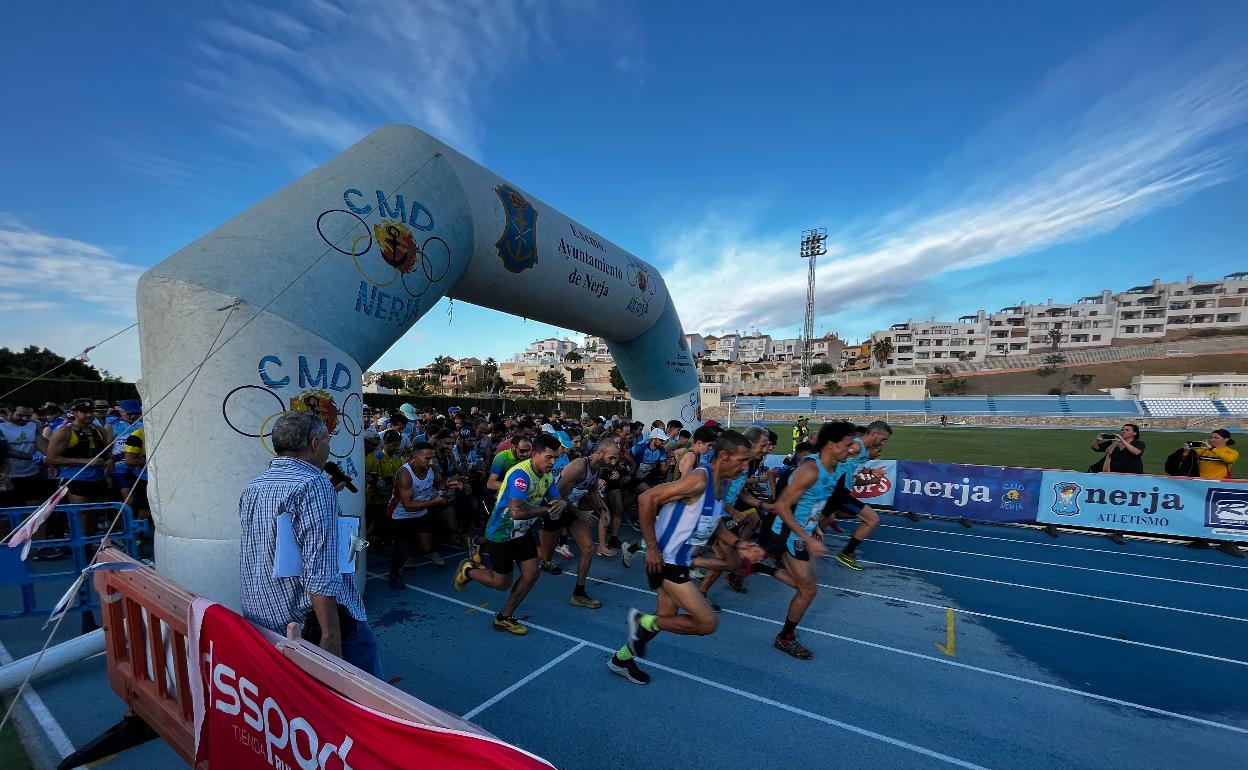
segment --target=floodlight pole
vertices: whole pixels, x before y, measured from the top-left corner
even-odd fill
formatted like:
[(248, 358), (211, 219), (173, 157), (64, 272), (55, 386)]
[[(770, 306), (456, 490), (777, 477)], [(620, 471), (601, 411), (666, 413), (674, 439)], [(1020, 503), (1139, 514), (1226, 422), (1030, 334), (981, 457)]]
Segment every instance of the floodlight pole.
[(813, 376), (811, 372), (813, 364), (813, 344), (816, 261), (818, 256), (826, 254), (825, 242), (827, 237), (826, 228), (815, 228), (803, 231), (802, 235), (800, 256), (809, 260), (807, 295), (801, 355), (801, 384), (807, 386), (813, 385)]

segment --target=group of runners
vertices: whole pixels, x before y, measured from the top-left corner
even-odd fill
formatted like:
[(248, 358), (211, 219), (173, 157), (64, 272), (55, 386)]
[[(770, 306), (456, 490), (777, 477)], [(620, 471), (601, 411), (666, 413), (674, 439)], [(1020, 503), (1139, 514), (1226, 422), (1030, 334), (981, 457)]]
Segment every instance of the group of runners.
[[(568, 539), (576, 543), (576, 580), (569, 601), (574, 606), (595, 610), (603, 605), (587, 593), (586, 584), (595, 556), (610, 558), (619, 553), (626, 569), (643, 553), (645, 575), (658, 600), (652, 612), (628, 611), (626, 641), (607, 661), (609, 670), (637, 684), (648, 684), (651, 676), (636, 664), (660, 631), (683, 635), (709, 635), (717, 629), (719, 607), (707, 596), (722, 575), (733, 592), (748, 593), (747, 580), (757, 573), (777, 580), (793, 589), (774, 648), (805, 661), (814, 655), (798, 641), (797, 628), (817, 594), (816, 559), (828, 553), (824, 528), (840, 529), (836, 519), (856, 518), (860, 521), (835, 559), (844, 567), (861, 570), (855, 551), (879, 523), (877, 513), (851, 495), (857, 474), (883, 474), (862, 465), (880, 455), (893, 430), (881, 420), (862, 427), (841, 421), (824, 424), (812, 438), (803, 419), (794, 432), (799, 441), (783, 468), (770, 468), (764, 460), (777, 442), (776, 434), (757, 424), (738, 433), (709, 422), (690, 433), (677, 421), (646, 426), (616, 420), (581, 431), (570, 453), (564, 424), (553, 418), (533, 433), (517, 432), (494, 454), (483, 497), (492, 500), (481, 536), (468, 540), (469, 554), (455, 568), (452, 587), (461, 592), (474, 583), (508, 594), (492, 621), (495, 629), (520, 636), (529, 632), (516, 613), (543, 572), (562, 572), (552, 558)], [(445, 506), (441, 491), (454, 485), (435, 474), (428, 444), (415, 444), (412, 458), (395, 476), (396, 495), (403, 510)], [(632, 517), (641, 538), (627, 544), (617, 537), (621, 520)], [(411, 491), (427, 486), (422, 499)]]

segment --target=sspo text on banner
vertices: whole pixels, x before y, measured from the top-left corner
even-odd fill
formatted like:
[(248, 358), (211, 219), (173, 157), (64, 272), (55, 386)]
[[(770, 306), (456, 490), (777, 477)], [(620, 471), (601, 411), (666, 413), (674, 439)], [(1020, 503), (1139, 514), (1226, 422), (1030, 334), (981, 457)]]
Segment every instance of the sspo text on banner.
[(365, 770), (399, 768), (549, 770), (551, 766), (529, 753), (487, 736), (411, 722), (369, 709), (341, 696), (297, 667), (244, 618), (217, 604), (199, 598), (190, 608), (188, 649), (196, 735), (196, 767), (207, 760), (209, 767), (236, 770)]
[(893, 505), (896, 509), (935, 516), (994, 522), (1034, 522), (1041, 484), (1042, 472), (1036, 469), (988, 466), (916, 462), (902, 460), (897, 462), (897, 483)]
[(1248, 485), (1233, 482), (1127, 474), (1094, 474), (1045, 470), (1037, 518), (1040, 522), (1070, 526), (1142, 532), (1191, 538), (1248, 540)]
[[(853, 479), (852, 496), (870, 505), (893, 506), (897, 481), (897, 460), (870, 460), (860, 466)], [(881, 469), (885, 471), (883, 476), (877, 476), (870, 471)]]

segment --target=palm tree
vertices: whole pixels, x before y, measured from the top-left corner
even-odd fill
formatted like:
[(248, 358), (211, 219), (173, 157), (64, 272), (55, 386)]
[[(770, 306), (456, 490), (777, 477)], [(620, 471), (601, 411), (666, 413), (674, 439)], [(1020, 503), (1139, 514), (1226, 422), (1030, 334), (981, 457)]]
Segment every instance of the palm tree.
[(893, 347), (890, 341), (886, 339), (872, 346), (872, 354), (879, 366), (883, 366), (894, 351)]

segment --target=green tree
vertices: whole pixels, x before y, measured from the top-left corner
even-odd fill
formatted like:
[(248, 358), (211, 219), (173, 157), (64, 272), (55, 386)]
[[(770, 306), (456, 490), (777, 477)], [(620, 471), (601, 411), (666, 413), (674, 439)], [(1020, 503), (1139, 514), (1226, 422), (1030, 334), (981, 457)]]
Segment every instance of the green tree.
[(401, 390), (404, 386), (404, 381), (401, 375), (390, 373), (385, 373), (380, 376), (377, 383), (382, 387), (395, 391)]
[(609, 372), (610, 382), (613, 388), (618, 391), (626, 391), (628, 388), (626, 383), (618, 367), (619, 366), (612, 366)]
[(941, 391), (952, 394), (963, 394), (967, 391), (969, 384), (965, 378), (957, 378), (944, 381), (941, 385)]
[(1070, 376), (1070, 379), (1073, 384), (1079, 387), (1082, 394), (1086, 394), (1087, 388), (1095, 378), (1095, 374), (1075, 374)]
[(415, 375), (410, 375), (404, 383), (404, 389), (408, 394), (417, 396), (428, 395), (431, 391), (428, 379)]
[(447, 356), (440, 355), (435, 357), (434, 361), (429, 368), (434, 376), (440, 379), (450, 373), (452, 359)]
[(829, 380), (824, 383), (824, 391), (830, 395), (835, 395), (839, 393), (843, 390), (843, 386), (837, 380)]
[(819, 362), (812, 365), (810, 371), (812, 375), (824, 375), (831, 374), (835, 371), (833, 366), (829, 363), (825, 362)]
[(877, 384), (873, 382), (867, 381), (862, 384), (862, 388), (864, 392), (869, 395), (873, 393), (877, 390)]
[(953, 372), (948, 366), (938, 365), (932, 368), (933, 374), (939, 377), (946, 378), (952, 377)]
[(547, 395), (561, 393), (567, 388), (567, 380), (563, 373), (552, 370), (547, 370), (539, 373), (537, 381), (537, 389), (540, 394)]
[(872, 346), (872, 355), (879, 366), (883, 366), (889, 357), (893, 354), (894, 350), (893, 346), (889, 340), (885, 339)]
[(1047, 335), (1052, 350), (1056, 351), (1058, 348), (1062, 339), (1062, 333), (1060, 329), (1055, 328), (1048, 331)]
[(975, 357), (975, 353), (968, 351), (954, 351), (950, 355), (959, 361), (963, 362), (972, 361)]
[(564, 361), (570, 363), (579, 363), (583, 360), (581, 355), (573, 350), (564, 356)]
[(19, 352), (13, 351), (6, 347), (0, 347), (0, 371), (3, 375), (29, 378), (38, 376), (55, 368), (49, 378), (99, 381), (103, 379), (99, 371), (89, 364), (76, 359), (65, 359), (47, 348), (30, 345)]

